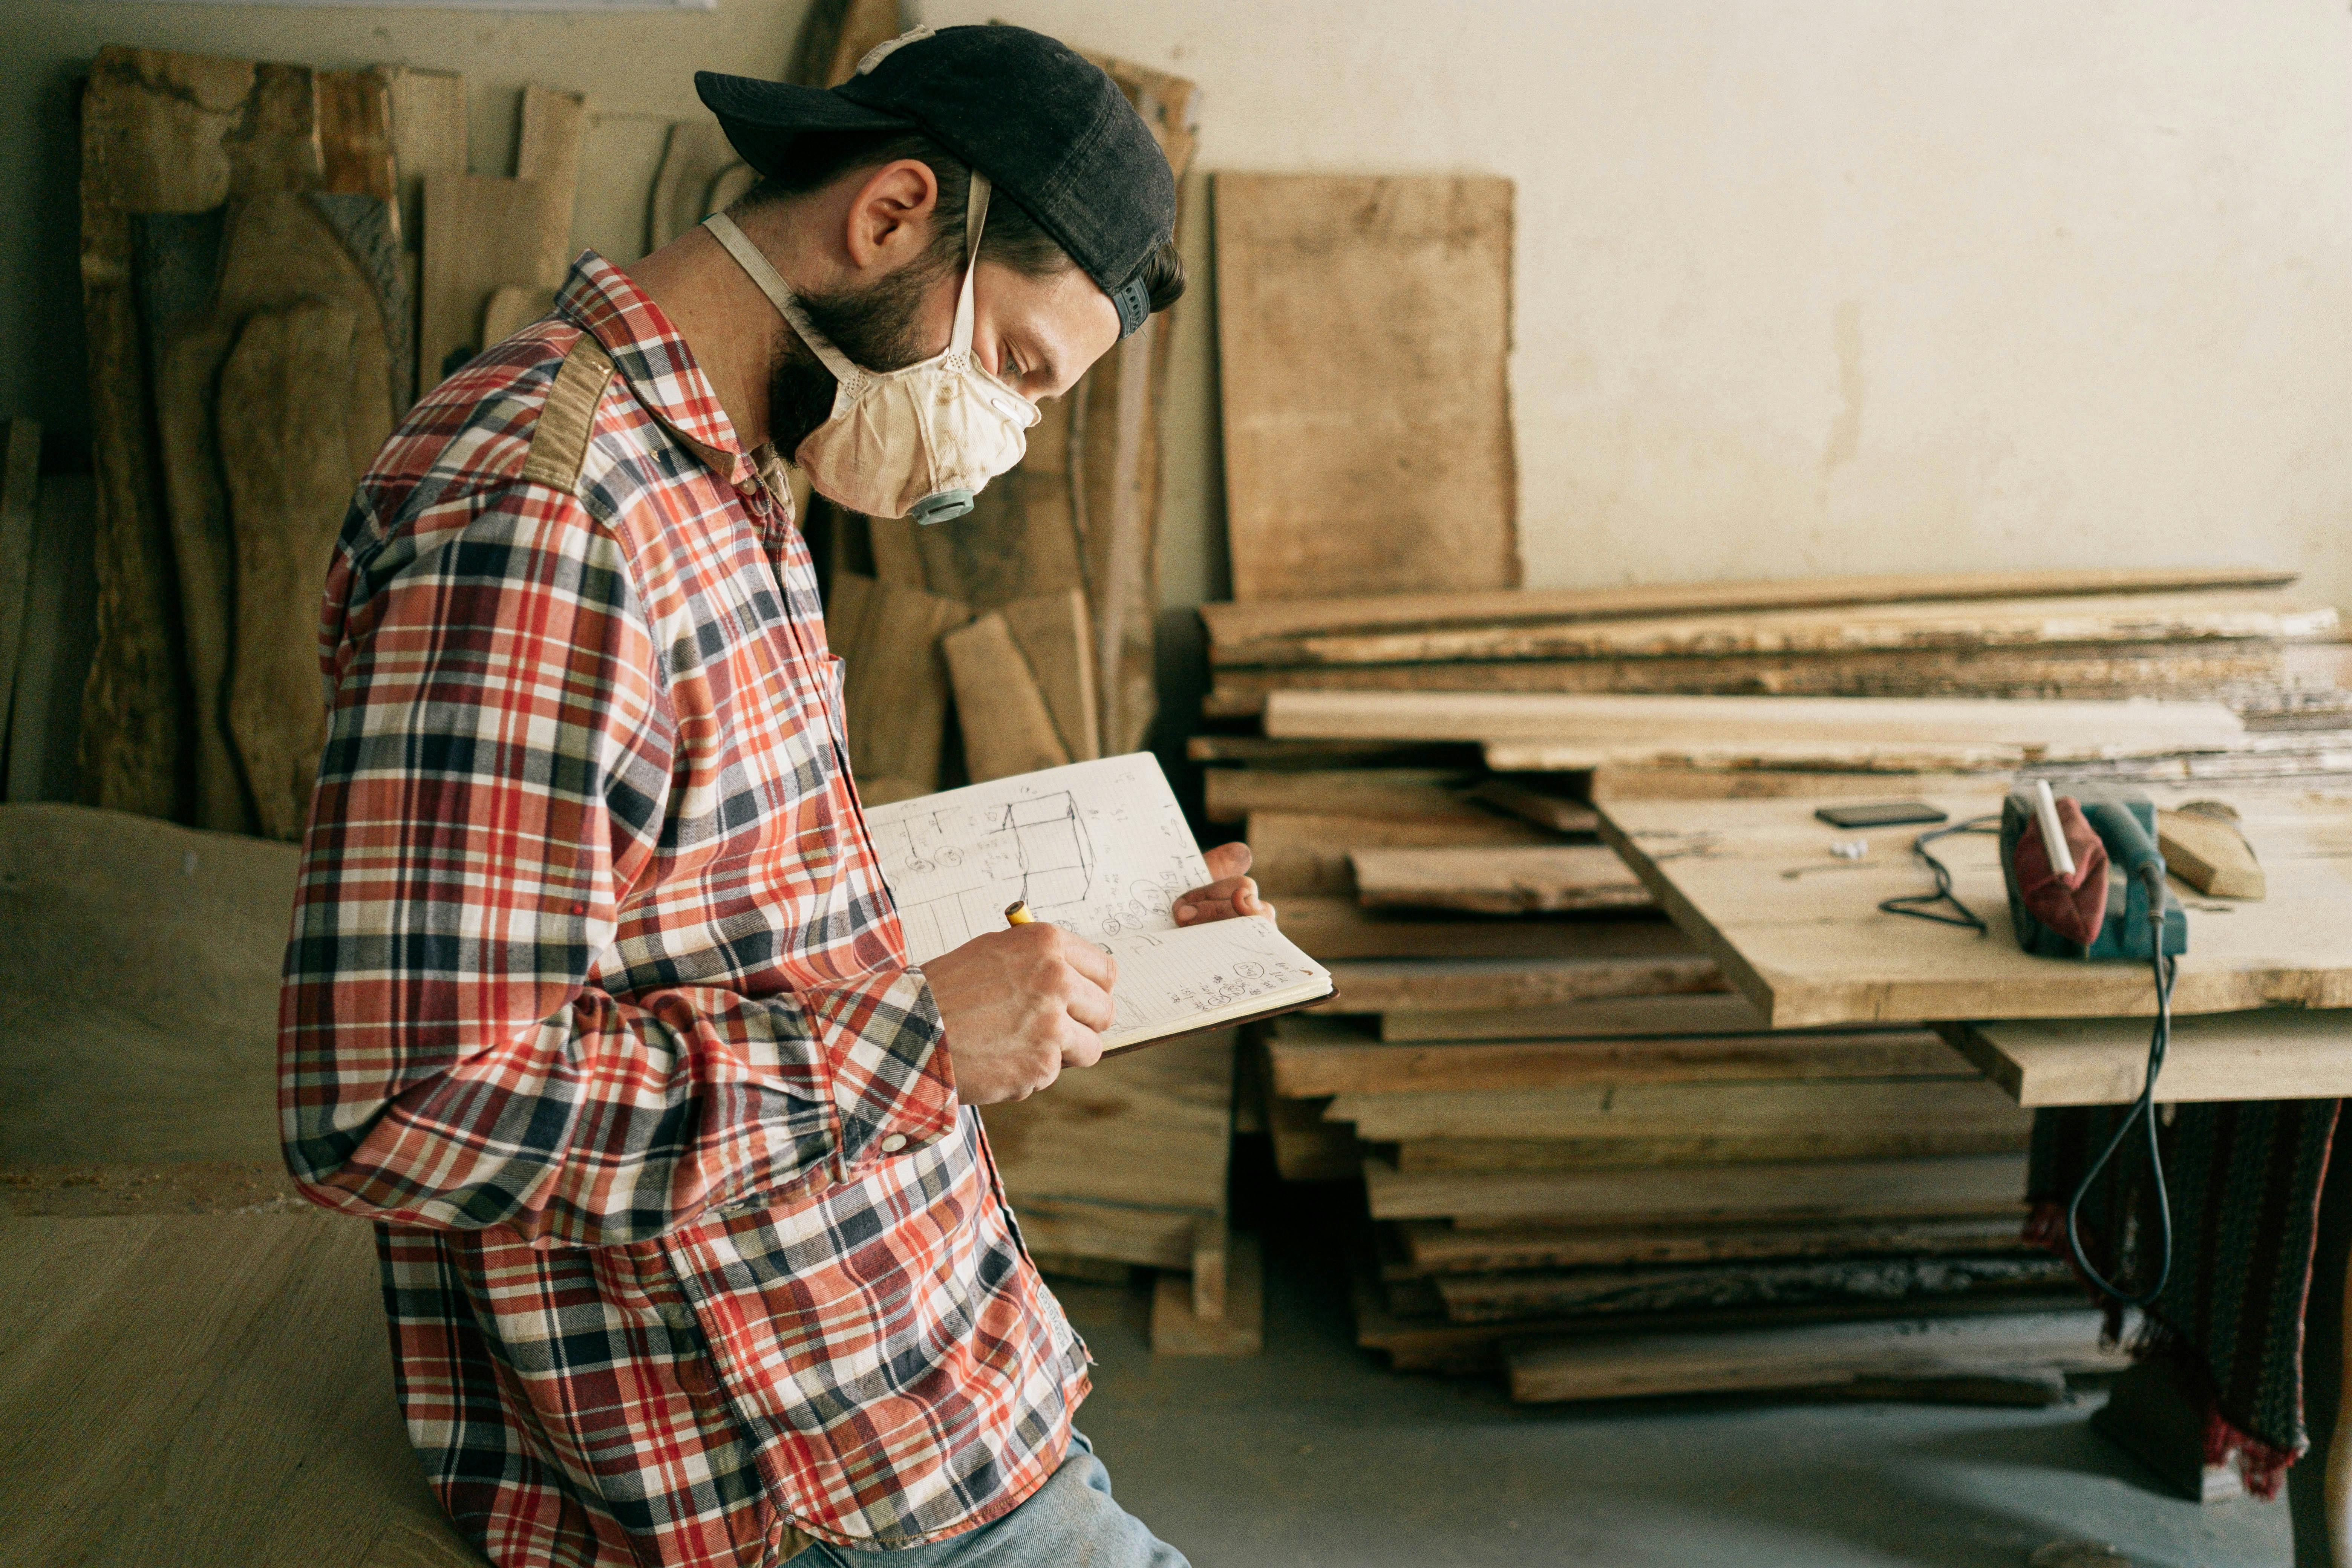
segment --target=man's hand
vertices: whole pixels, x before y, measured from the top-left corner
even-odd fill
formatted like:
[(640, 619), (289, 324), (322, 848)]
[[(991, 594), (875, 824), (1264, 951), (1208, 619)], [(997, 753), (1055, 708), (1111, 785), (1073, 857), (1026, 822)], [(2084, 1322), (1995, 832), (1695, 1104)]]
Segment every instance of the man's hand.
[(1103, 1053), (1100, 1033), (1111, 1025), (1116, 962), (1101, 950), (1049, 923), (1034, 922), (981, 936), (922, 966), (943, 1023), (959, 1099), (973, 1106), (1023, 1099), (1052, 1083), (1065, 1066), (1092, 1067)]
[(1181, 895), (1172, 905), (1173, 918), (1181, 927), (1244, 915), (1275, 918), (1277, 910), (1260, 897), (1255, 881), (1245, 875), (1253, 862), (1252, 852), (1244, 843), (1234, 842), (1208, 850), (1203, 858), (1213, 879), (1210, 884)]

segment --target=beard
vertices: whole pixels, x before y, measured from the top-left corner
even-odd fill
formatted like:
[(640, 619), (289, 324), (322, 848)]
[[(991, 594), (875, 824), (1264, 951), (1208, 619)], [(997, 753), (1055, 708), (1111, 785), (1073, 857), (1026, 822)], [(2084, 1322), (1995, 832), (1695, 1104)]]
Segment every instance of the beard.
[[(800, 296), (800, 303), (814, 326), (856, 366), (881, 373), (902, 369), (937, 353), (924, 337), (919, 319), (921, 305), (948, 268), (925, 257), (864, 287)], [(788, 323), (782, 326), (769, 390), (770, 437), (778, 453), (790, 460), (809, 435), (831, 417), (838, 381)]]

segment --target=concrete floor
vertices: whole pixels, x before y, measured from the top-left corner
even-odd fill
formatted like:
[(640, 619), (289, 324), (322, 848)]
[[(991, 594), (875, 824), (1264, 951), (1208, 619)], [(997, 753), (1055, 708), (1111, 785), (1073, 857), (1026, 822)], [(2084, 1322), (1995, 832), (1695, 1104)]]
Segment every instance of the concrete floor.
[(2202, 1508), (2160, 1492), (2150, 1475), (2087, 1429), (2096, 1395), (2047, 1412), (1865, 1404), (1792, 1405), (1742, 1400), (1638, 1401), (1601, 1407), (1515, 1407), (1493, 1381), (1395, 1374), (1353, 1346), (1337, 1244), (1346, 1235), (1345, 1206), (1296, 1188), (1246, 1205), (1269, 1237), (1265, 1355), (1231, 1361), (1155, 1360), (1147, 1350), (1143, 1291), (1066, 1283), (1055, 1288), (1097, 1358), (1097, 1391), (1079, 1415), (1127, 1507), (1202, 1568), (1369, 1568), (1549, 1563), (1673, 1568), (2023, 1567), (2035, 1549), (2059, 1539), (2109, 1542), (2143, 1568), (2285, 1568), (2291, 1560), (2286, 1505), (2241, 1501)]

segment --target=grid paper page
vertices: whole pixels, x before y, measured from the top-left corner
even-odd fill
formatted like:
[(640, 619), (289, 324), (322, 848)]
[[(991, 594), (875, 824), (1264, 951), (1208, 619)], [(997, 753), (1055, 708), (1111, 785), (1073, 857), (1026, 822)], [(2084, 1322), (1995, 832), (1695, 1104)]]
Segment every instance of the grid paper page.
[(915, 963), (921, 964), (979, 935), (1004, 929), (1003, 909), (1024, 899), (1034, 915), (1103, 945), (1134, 932), (1173, 932), (1172, 900), (1212, 879), (1156, 758), (1139, 752), (1060, 767), (869, 808), (865, 815)]
[(1329, 973), (1278, 932), (1273, 921), (1262, 917), (1239, 917), (1200, 926), (1119, 937), (1106, 944), (1118, 963), (1113, 1026), (1103, 1037), (1107, 1049), (1227, 1018), (1235, 1018), (1328, 992)]

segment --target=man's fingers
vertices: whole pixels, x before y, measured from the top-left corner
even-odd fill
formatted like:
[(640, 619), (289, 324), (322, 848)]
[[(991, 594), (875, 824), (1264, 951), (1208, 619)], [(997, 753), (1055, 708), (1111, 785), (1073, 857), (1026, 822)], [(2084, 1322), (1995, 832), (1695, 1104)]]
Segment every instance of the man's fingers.
[(1065, 1029), (1060, 1053), (1061, 1066), (1065, 1068), (1089, 1068), (1097, 1064), (1103, 1054), (1102, 1036), (1091, 1029), (1072, 1027)]
[(1075, 980), (1065, 1001), (1065, 1008), (1069, 1017), (1086, 1029), (1098, 1033), (1110, 1027), (1114, 1018), (1114, 1006), (1108, 988), (1097, 985), (1080, 976)]
[(1187, 893), (1177, 900), (1172, 912), (1179, 924), (1192, 924), (1241, 915), (1259, 915), (1266, 910), (1253, 878), (1239, 875), (1229, 877)]
[(1222, 881), (1238, 877), (1249, 871), (1254, 862), (1253, 853), (1246, 843), (1234, 842), (1219, 846), (1206, 852), (1203, 858), (1213, 881)]
[(1058, 956), (1081, 976), (1106, 991), (1116, 984), (1117, 962), (1109, 953), (1090, 942), (1063, 931), (1057, 949)]

